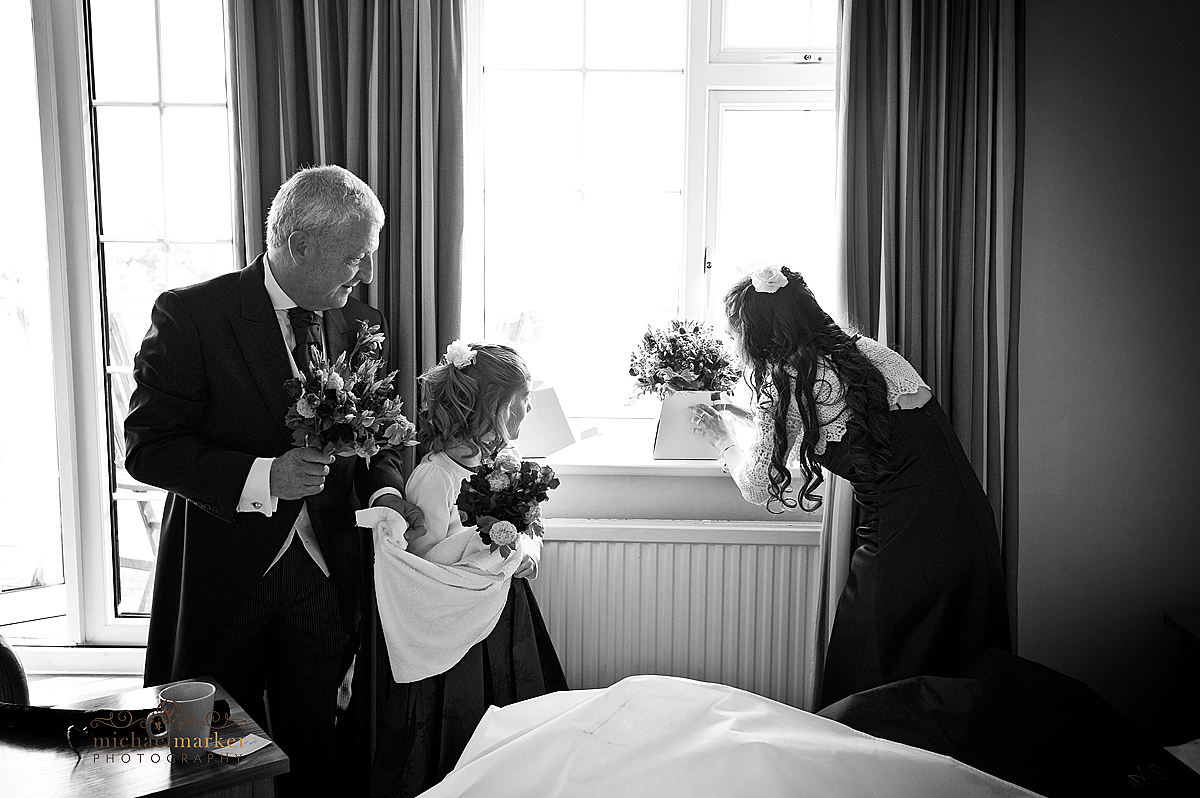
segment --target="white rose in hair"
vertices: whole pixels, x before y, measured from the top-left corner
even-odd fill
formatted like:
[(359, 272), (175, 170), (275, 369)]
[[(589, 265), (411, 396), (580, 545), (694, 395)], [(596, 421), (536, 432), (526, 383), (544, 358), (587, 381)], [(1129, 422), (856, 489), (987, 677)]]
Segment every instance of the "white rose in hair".
[(771, 264), (755, 268), (751, 273), (751, 282), (756, 292), (767, 293), (773, 293), (787, 285), (788, 279), (779, 266)]
[(476, 353), (469, 344), (458, 338), (448, 346), (446, 353), (446, 359), (447, 363), (461, 369), (475, 362)]

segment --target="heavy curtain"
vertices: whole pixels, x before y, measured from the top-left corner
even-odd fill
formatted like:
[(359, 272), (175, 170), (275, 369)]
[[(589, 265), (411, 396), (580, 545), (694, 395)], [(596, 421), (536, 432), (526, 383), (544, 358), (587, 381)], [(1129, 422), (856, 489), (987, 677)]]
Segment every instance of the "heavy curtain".
[(849, 316), (864, 333), (884, 341), (908, 358), (930, 385), (949, 416), (985, 489), (997, 518), (1016, 643), (1017, 522), (1017, 354), (1019, 302), (1023, 112), (1022, 31), (1023, 0), (842, 0), (839, 75), (838, 213), (842, 224), (840, 250)]
[(276, 189), (301, 166), (340, 164), (371, 184), (388, 214), (377, 255), (376, 278), (362, 297), (382, 311), (389, 325), (391, 367), (399, 370), (398, 386), (410, 412), (416, 405), (416, 378), (459, 333), (460, 318), (463, 199), (463, 123), (462, 80), (463, 0), (341, 0), (332, 3), (315, 0), (228, 0), (238, 174), (241, 251), (248, 262), (263, 250), (265, 215)]
[[(263, 251), (266, 213), (276, 190), (299, 167), (326, 164), (340, 164), (366, 181), (378, 195), (387, 215), (376, 260), (376, 278), (361, 297), (382, 311), (389, 327), (389, 367), (399, 371), (397, 384), (411, 419), (417, 406), (417, 376), (438, 361), (438, 353), (459, 334), (463, 208), (463, 0), (226, 0), (234, 129), (240, 255), (247, 263)], [(364, 640), (355, 666), (351, 710), (339, 719), (350, 792), (353, 778), (364, 792), (373, 743), (375, 679), (390, 677), (378, 668), (374, 602), (368, 599), (362, 625)], [(368, 563), (363, 577), (367, 591), (373, 583)]]

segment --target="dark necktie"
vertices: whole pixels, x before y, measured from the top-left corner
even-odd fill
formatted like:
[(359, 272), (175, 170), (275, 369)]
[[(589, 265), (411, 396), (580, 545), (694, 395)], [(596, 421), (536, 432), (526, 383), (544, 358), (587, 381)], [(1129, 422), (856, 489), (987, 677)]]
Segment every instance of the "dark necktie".
[(308, 374), (311, 370), (311, 363), (310, 352), (313, 345), (320, 347), (321, 335), (321, 318), (316, 311), (305, 310), (299, 307), (295, 307), (288, 310), (288, 315), (296, 342), (292, 353), (299, 371), (303, 374)]

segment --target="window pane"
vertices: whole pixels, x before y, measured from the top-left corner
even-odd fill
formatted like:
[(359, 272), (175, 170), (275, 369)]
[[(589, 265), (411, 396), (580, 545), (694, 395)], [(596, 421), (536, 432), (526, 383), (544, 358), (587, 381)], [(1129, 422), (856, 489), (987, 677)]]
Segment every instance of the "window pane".
[(132, 483), (132, 489), (121, 483), (128, 475), (118, 475), (118, 499), (116, 503), (118, 524), (125, 534), (120, 535), (118, 549), (119, 574), (117, 584), (118, 613), (122, 615), (139, 613), (149, 614), (153, 592), (153, 571), (157, 550), (165, 493)]
[(231, 238), (231, 199), (229, 173), (227, 112), (225, 108), (167, 108), (164, 112), (164, 150), (165, 157), (168, 237), (172, 239), (210, 240)]
[(485, 0), (484, 5), (484, 68), (517, 68), (533, 66), (544, 68), (580, 68), (583, 61), (583, 0)]
[(604, 68), (621, 69), (683, 69), (685, 65), (686, 33), (686, 6), (684, 0), (606, 0), (587, 4), (587, 29), (586, 66), (590, 69)]
[(235, 264), (232, 243), (219, 244), (172, 244), (168, 287), (173, 288), (191, 285), (231, 271), (235, 268)]
[(721, 301), (727, 287), (757, 261), (786, 265), (802, 274), (823, 306), (830, 307), (834, 292), (834, 115), (831, 111), (727, 109), (723, 113), (719, 150), (718, 217), (714, 266), (711, 276), (710, 319), (723, 319)]
[(582, 75), (577, 73), (502, 72), (488, 75), (486, 79), (484, 114), (486, 181), (488, 190), (516, 186), (537, 185), (577, 191), (581, 185), (580, 164), (582, 136)]
[(186, 0), (186, 2), (164, 2), (160, 4), (161, 15), (164, 100), (170, 102), (226, 102), (224, 23), (221, 0)]
[(130, 367), (150, 322), (150, 311), (154, 300), (167, 286), (166, 246), (157, 244), (104, 244), (109, 328), (109, 361), (112, 366)]
[(531, 333), (521, 331), (525, 327), (539, 327), (540, 309), (564, 299), (576, 281), (576, 269), (570, 265), (575, 261), (581, 238), (582, 197), (578, 192), (540, 194), (492, 191), (486, 197), (486, 217), (487, 241), (485, 255), (488, 334), (514, 340)]
[(684, 87), (682, 74), (656, 73), (588, 73), (585, 83), (585, 156), (586, 186), (591, 189), (601, 186), (617, 186), (675, 191), (682, 190), (684, 125)]
[(106, 236), (125, 238), (161, 238), (163, 234), (163, 203), (159, 111), (155, 108), (125, 107), (101, 107), (96, 109), (99, 159), (100, 203), (102, 231)]
[(528, 361), (536, 379), (553, 382), (565, 411), (570, 416), (621, 415), (639, 412), (626, 406), (633, 392), (632, 382), (621, 377), (628, 371), (629, 357), (648, 323), (663, 324), (678, 313), (681, 264), (681, 197), (676, 194), (630, 194), (602, 196), (577, 194), (530, 196), (489, 194), (487, 209), (486, 293), (488, 338), (513, 341)]
[(158, 100), (158, 73), (154, 0), (90, 0), (91, 15), (92, 53), (95, 87), (95, 99), (102, 101), (140, 102)]
[(837, 0), (725, 0), (725, 45), (732, 47), (759, 48), (775, 48), (834, 47), (836, 40)]
[(0, 337), (4, 342), (5, 368), (10, 377), (9, 388), (0, 392), (0, 416), (7, 422), (0, 426), (0, 506), (5, 514), (0, 527), (0, 590), (64, 583), (51, 320), (39, 112), (37, 100), (30, 7), (27, 2), (0, 3), (0, 65), (5, 77), (0, 83), (0, 106), (6, 110), (4, 125), (0, 125), (0, 150), (20, 156), (7, 159), (4, 191), (0, 192), (0, 233), (7, 249), (0, 267)]

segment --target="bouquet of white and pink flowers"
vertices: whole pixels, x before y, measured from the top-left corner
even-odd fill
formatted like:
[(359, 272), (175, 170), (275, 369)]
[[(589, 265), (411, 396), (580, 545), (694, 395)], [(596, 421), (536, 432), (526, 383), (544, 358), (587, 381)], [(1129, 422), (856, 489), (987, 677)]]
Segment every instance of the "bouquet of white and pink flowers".
[(321, 449), (327, 455), (362, 457), (368, 461), (382, 449), (417, 445), (415, 425), (401, 413), (402, 403), (394, 387), (395, 371), (383, 377), (376, 376), (383, 366), (381, 352), (384, 336), (378, 328), (360, 321), (356, 344), (349, 354), (343, 353), (331, 365), (322, 353), (314, 351), (311, 373), (286, 381), (285, 388), (294, 401), (284, 421), (292, 431), (295, 446), (310, 446)]
[(506, 558), (514, 550), (519, 534), (541, 537), (545, 533), (541, 518), (540, 504), (548, 499), (548, 491), (557, 488), (560, 483), (552, 468), (522, 460), (510, 451), (501, 451), (492, 462), (480, 466), (469, 479), (463, 481), (457, 501), (464, 525), (476, 525), (483, 542)]
[(672, 320), (666, 329), (649, 328), (631, 357), (629, 373), (635, 380), (635, 397), (647, 393), (657, 393), (661, 399), (676, 391), (697, 391), (722, 392), (730, 390), (737, 382), (739, 374), (735, 358), (708, 325), (688, 320)]

